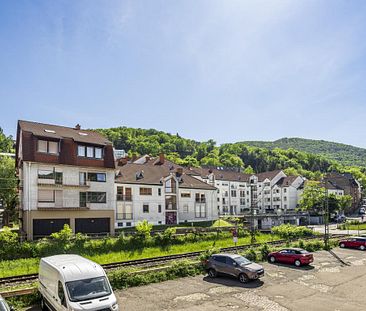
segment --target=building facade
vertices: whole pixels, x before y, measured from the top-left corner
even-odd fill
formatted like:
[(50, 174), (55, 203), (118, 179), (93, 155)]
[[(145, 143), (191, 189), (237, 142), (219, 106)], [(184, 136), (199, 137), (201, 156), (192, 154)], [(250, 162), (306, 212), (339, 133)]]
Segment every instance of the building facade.
[(117, 168), (115, 189), (116, 191), (116, 228), (135, 226), (138, 221), (146, 220), (155, 225), (172, 225), (180, 223), (186, 223), (215, 220), (218, 218), (218, 212), (216, 206), (217, 195), (216, 194), (216, 188), (187, 174), (184, 168), (167, 160), (162, 156), (155, 158), (147, 156), (142, 157), (132, 162), (120, 162)]
[(39, 238), (61, 230), (65, 224), (69, 224), (74, 233), (99, 234), (113, 234), (115, 219), (115, 197), (114, 188), (115, 166), (112, 144), (101, 135), (93, 131), (81, 130), (79, 126), (71, 128), (25, 121), (19, 121), (17, 131), (16, 158), (16, 167), (20, 182), (19, 189), (21, 230), (26, 234), (28, 239)]

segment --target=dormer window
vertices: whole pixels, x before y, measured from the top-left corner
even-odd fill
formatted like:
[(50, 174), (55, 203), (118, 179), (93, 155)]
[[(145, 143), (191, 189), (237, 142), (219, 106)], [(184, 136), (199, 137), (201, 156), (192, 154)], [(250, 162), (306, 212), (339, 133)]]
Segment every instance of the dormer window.
[(90, 146), (78, 145), (78, 156), (83, 157), (99, 159), (102, 159), (103, 157), (103, 150), (101, 149), (103, 148)]
[(43, 140), (38, 140), (38, 146), (37, 151), (39, 152), (53, 154), (58, 154), (59, 150), (58, 149), (58, 142)]

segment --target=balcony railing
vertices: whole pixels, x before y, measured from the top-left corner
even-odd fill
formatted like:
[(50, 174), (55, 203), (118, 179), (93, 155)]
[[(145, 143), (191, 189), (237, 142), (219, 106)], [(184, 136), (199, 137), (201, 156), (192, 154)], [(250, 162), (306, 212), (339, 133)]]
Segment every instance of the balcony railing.
[(117, 213), (116, 215), (116, 219), (119, 220), (132, 220), (133, 218), (133, 213)]
[(117, 201), (132, 201), (132, 195), (127, 195), (117, 194), (117, 198), (116, 196)]
[[(206, 203), (206, 199), (204, 198), (198, 199), (196, 198), (195, 202), (198, 203)], [(223, 203), (225, 204), (224, 201)]]
[(50, 187), (48, 186), (59, 187), (90, 187), (90, 182), (88, 181), (81, 182), (74, 179), (68, 178), (65, 179), (65, 178), (61, 180), (51, 179), (38, 178), (38, 186), (45, 186)]

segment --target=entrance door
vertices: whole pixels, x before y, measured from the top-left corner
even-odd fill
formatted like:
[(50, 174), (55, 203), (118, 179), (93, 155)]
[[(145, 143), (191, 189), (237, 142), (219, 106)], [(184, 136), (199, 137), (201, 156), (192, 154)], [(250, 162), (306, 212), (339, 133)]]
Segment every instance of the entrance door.
[(262, 228), (262, 220), (260, 219), (258, 219), (258, 230), (261, 230)]
[(177, 224), (177, 217), (176, 212), (173, 212), (169, 211), (171, 212), (166, 211), (166, 224), (170, 225), (173, 224)]

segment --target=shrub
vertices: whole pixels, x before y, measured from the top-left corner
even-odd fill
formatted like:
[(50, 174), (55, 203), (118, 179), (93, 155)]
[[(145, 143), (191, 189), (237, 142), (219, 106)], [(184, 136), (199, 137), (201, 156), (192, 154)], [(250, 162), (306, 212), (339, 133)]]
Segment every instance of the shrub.
[(140, 242), (145, 242), (151, 239), (151, 232), (153, 225), (151, 224), (149, 224), (147, 220), (143, 220), (142, 222), (138, 222), (138, 223), (136, 226), (136, 233), (134, 236), (135, 240), (136, 240)]
[(250, 249), (244, 252), (243, 255), (245, 257), (249, 260), (252, 261), (257, 261), (258, 257), (257, 259), (257, 254), (255, 250), (251, 248)]
[(264, 261), (267, 260), (268, 255), (271, 251), (270, 246), (269, 248), (268, 244), (263, 244), (263, 245), (259, 247), (260, 256), (261, 256), (260, 260)]
[(282, 238), (287, 240), (292, 239), (304, 237), (313, 235), (313, 231), (309, 228), (302, 226), (296, 226), (289, 224), (283, 224), (279, 226), (277, 226), (272, 228), (272, 233), (279, 235)]
[(167, 228), (163, 233), (159, 233), (156, 237), (155, 239), (157, 243), (162, 245), (165, 246), (170, 244), (173, 242), (174, 236), (176, 233), (176, 228), (170, 227), (172, 228)]

